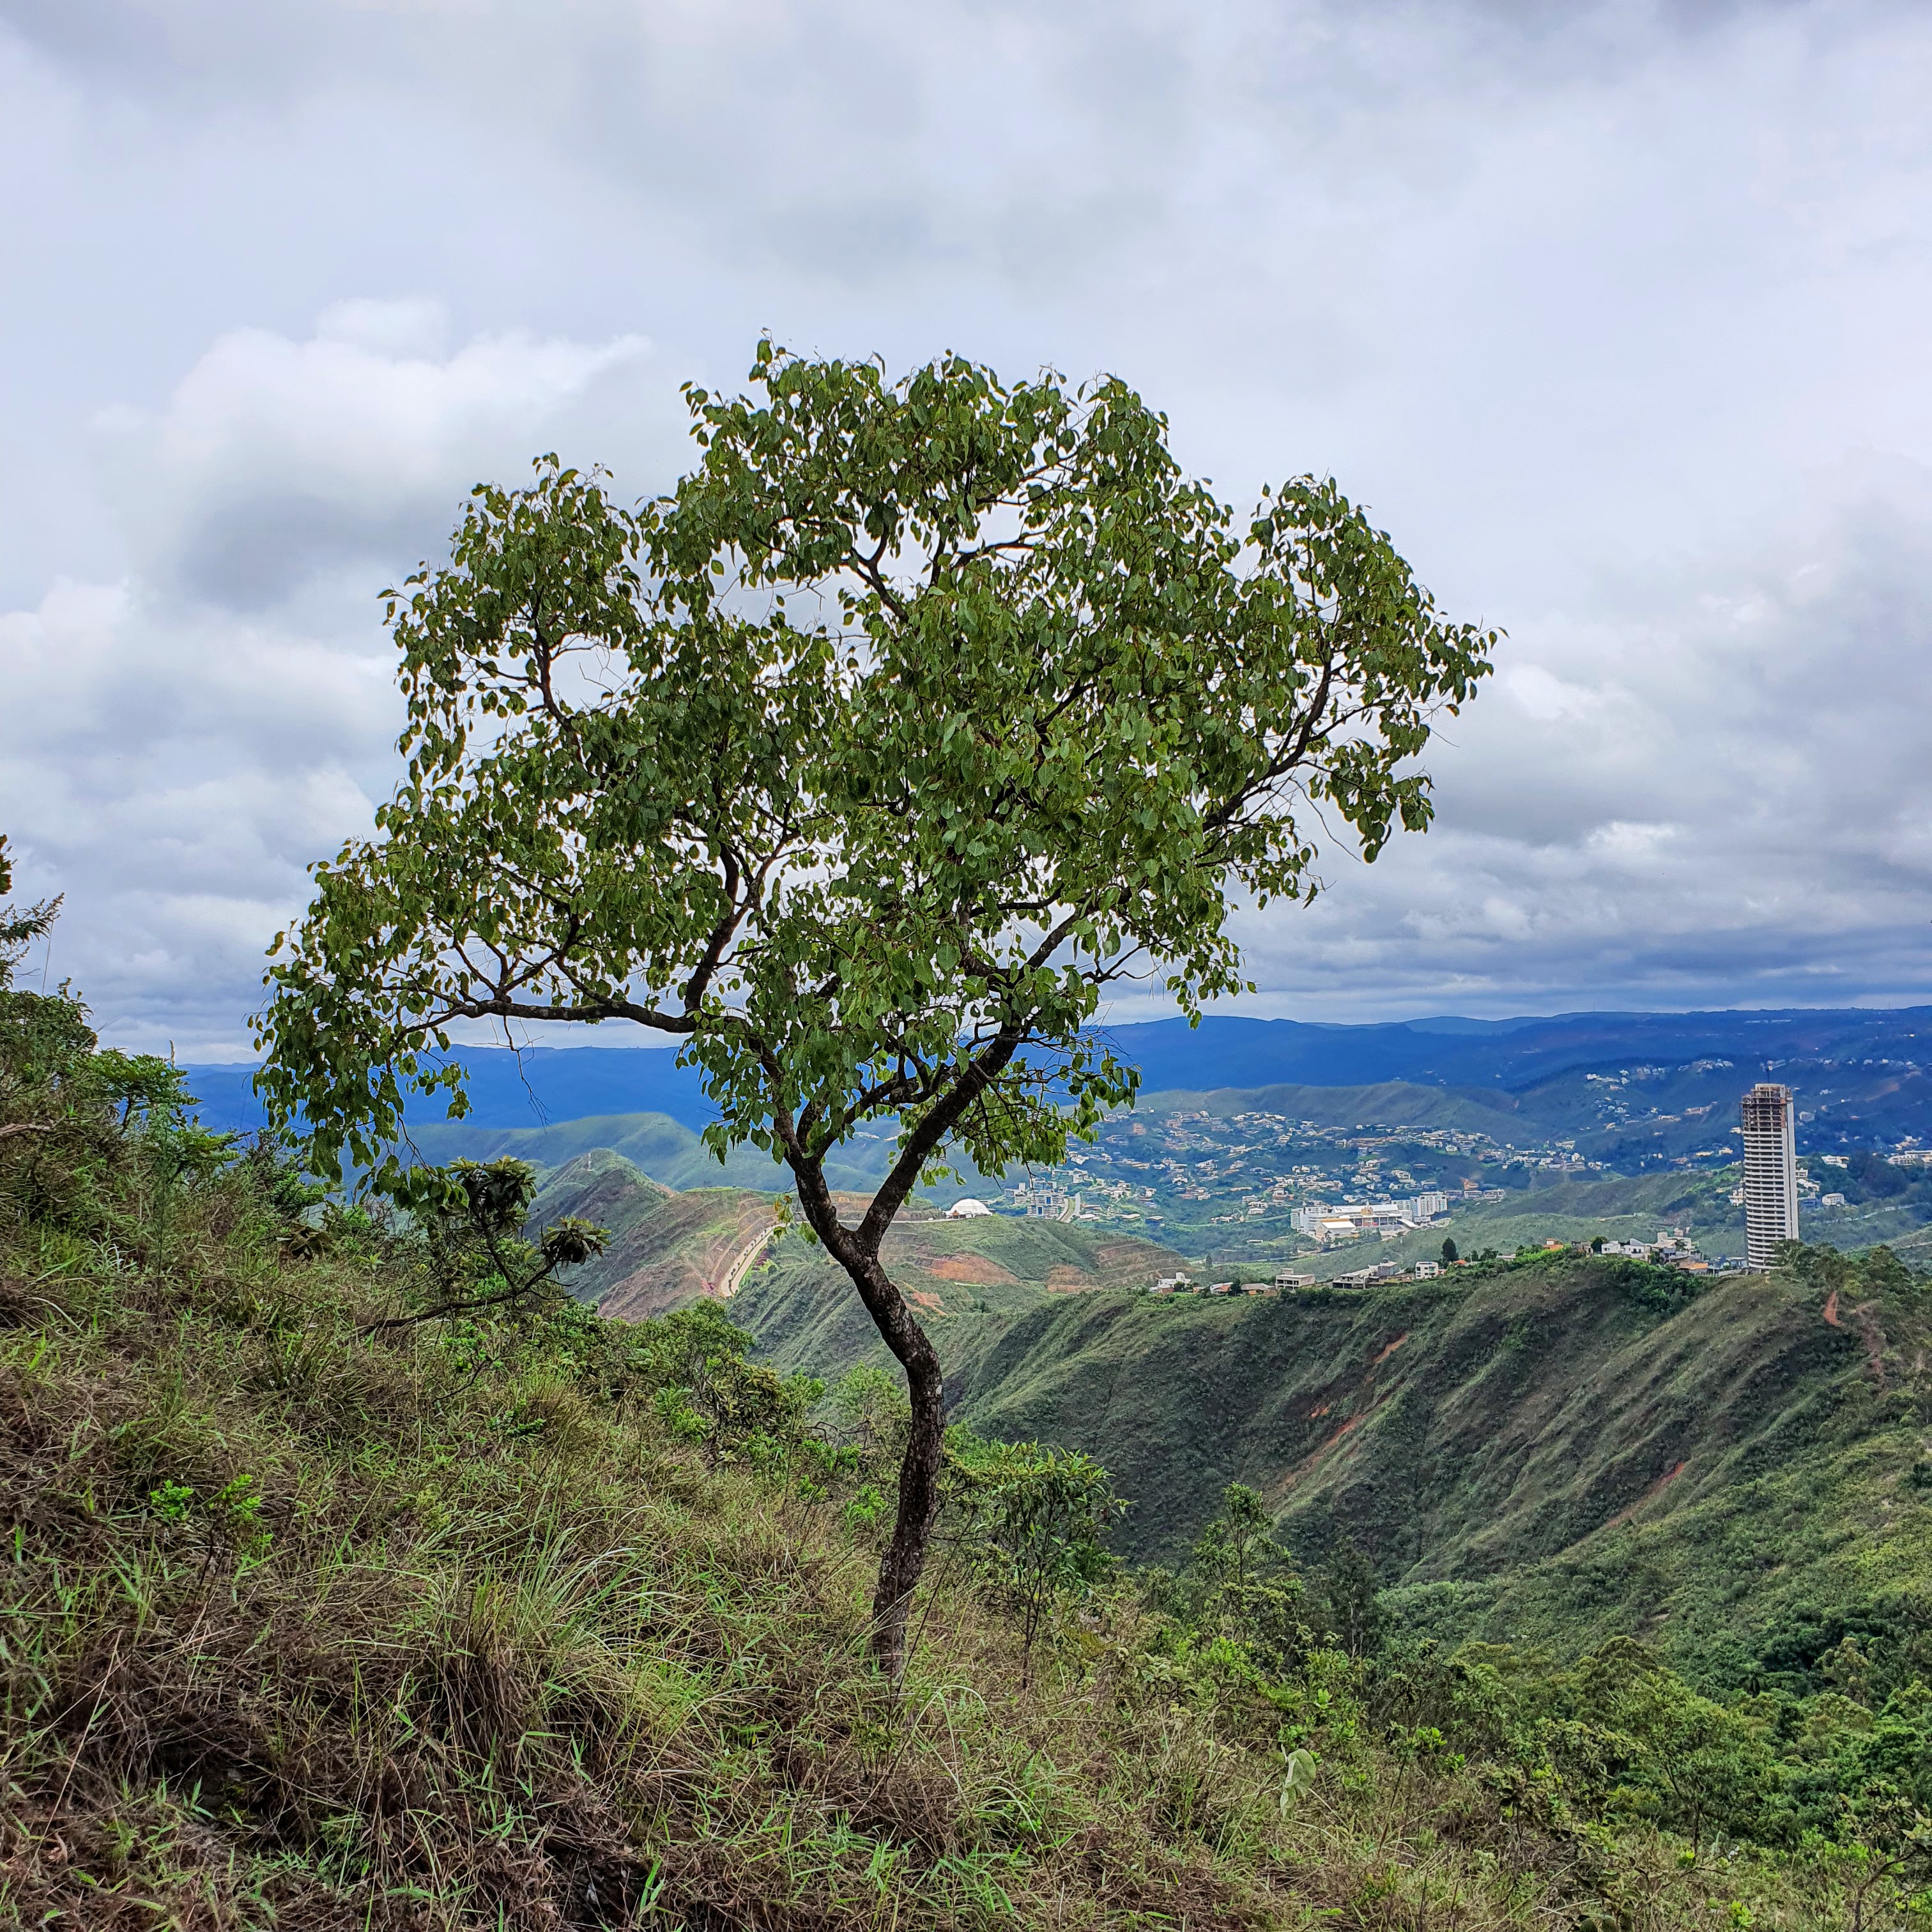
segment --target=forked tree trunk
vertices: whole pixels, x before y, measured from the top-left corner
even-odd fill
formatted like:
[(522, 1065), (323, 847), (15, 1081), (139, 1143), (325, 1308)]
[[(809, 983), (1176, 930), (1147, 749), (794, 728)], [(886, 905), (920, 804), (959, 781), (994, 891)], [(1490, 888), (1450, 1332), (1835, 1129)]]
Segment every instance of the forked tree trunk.
[[(850, 1277), (879, 1332), (907, 1376), (910, 1414), (893, 1532), (880, 1567), (874, 1604), (872, 1648), (874, 1658), (895, 1686), (902, 1680), (910, 1601), (923, 1574), (939, 1504), (944, 1442), (943, 1377), (937, 1354), (904, 1297), (886, 1274), (878, 1258), (884, 1235), (917, 1179), (924, 1162), (1012, 1059), (1022, 1036), (1017, 1027), (1006, 1028), (976, 1055), (970, 1071), (923, 1119), (856, 1230), (842, 1225), (824, 1176), (822, 1157), (807, 1151), (788, 1124), (784, 1136), (800, 1201), (811, 1227)], [(783, 1090), (776, 1063), (771, 1064), (775, 1092)]]

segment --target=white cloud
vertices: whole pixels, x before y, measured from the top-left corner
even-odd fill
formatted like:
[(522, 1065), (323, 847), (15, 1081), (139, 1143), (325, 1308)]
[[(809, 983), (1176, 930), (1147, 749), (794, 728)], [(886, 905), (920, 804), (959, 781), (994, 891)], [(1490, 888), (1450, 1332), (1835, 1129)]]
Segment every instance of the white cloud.
[(473, 340), (446, 354), (448, 319), (438, 303), (357, 299), (332, 304), (307, 341), (255, 328), (224, 334), (189, 371), (160, 412), (111, 410), (99, 418), (106, 461), (141, 563), (156, 578), (211, 602), (256, 606), (286, 596), (316, 571), (355, 559), (394, 560), (402, 546), (446, 523), (464, 480), (521, 468), (544, 436), (581, 430), (585, 412), (635, 407), (648, 345), (635, 334), (593, 346), (516, 332)]
[(0, 176), (33, 187), (9, 203), (8, 358), (0, 361), (0, 423), (19, 459), (0, 467), (1, 818), (73, 908), (58, 943), (112, 1030), (150, 1040), (176, 1026), (238, 1042), (267, 933), (301, 893), (301, 871), (386, 791), (395, 716), (373, 593), (441, 544), (466, 488), (549, 448), (613, 465), (627, 494), (666, 482), (680, 452), (676, 380), (734, 381), (761, 327), (801, 348), (913, 361), (951, 346), (1012, 370), (1118, 368), (1169, 412), (1182, 460), (1238, 497), (1269, 476), (1330, 470), (1387, 526), (1450, 611), (1508, 628), (1497, 680), (1439, 748), (1439, 828), (1366, 870), (1339, 860), (1316, 912), (1245, 920), (1267, 1010), (1326, 1014), (1864, 997), (1923, 992), (1932, 819), (1917, 738), (1928, 698), (1923, 586), (1931, 560), (1932, 15), (1901, 0), (1615, 0), (1556, 8), (1504, 0), (1249, 0), (824, 4), (448, 4), (16, 0), (0, 32)]
[[(266, 939), (306, 902), (305, 867), (367, 826), (375, 802), (389, 792), (400, 707), (374, 592), (442, 542), (472, 481), (521, 470), (532, 450), (585, 435), (581, 412), (624, 406), (646, 355), (635, 336), (592, 346), (514, 332), (448, 346), (447, 318), (434, 303), (352, 300), (332, 305), (302, 340), (255, 328), (221, 336), (153, 412), (106, 412), (105, 452), (138, 568), (119, 584), (56, 582), (33, 608), (0, 614), (0, 820), (20, 850), (22, 890), (69, 893), (51, 952), (56, 975), (70, 971), (115, 1038), (204, 1054), (244, 1055)], [(652, 418), (645, 406), (625, 427), (634, 449)]]

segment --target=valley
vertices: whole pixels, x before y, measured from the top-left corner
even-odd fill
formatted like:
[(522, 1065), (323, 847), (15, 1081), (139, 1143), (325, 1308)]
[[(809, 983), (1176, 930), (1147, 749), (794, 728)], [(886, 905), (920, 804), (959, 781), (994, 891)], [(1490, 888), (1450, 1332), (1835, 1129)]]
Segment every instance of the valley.
[[(1714, 1259), (1742, 1252), (1734, 1127), (1737, 1095), (1752, 1078), (1774, 1076), (1797, 1091), (1808, 1240), (1932, 1260), (1932, 1172), (1918, 1156), (1932, 1122), (1912, 1014), (1547, 1022), (1481, 1034), (1209, 1021), (1196, 1043), (1199, 1066), (1277, 1064), (1332, 1076), (1342, 1043), (1378, 1082), (1153, 1088), (1052, 1171), (962, 1177), (916, 1194), (889, 1237), (884, 1259), (940, 1351), (952, 1418), (988, 1436), (1079, 1448), (1100, 1459), (1132, 1503), (1115, 1544), (1135, 1563), (1180, 1565), (1230, 1481), (1255, 1487), (1298, 1560), (1312, 1564), (1344, 1538), (1370, 1558), (1389, 1606), (1414, 1632), (1574, 1651), (1619, 1634), (1654, 1640), (1692, 1675), (1731, 1682), (1774, 1624), (1824, 1629), (1932, 1579), (1932, 1517), (1920, 1500), (1932, 1450), (1916, 1433), (1924, 1321), (1904, 1275), (1839, 1294), (1805, 1279), (1684, 1274), (1544, 1244), (1649, 1242), (1670, 1229)], [(411, 1136), (421, 1158), (526, 1159), (542, 1172), (537, 1222), (575, 1214), (612, 1229), (610, 1246), (572, 1278), (573, 1294), (628, 1321), (721, 1298), (771, 1366), (826, 1379), (890, 1360), (847, 1281), (790, 1217), (782, 1171), (752, 1148), (716, 1161), (689, 1093), (668, 1096), (679, 1112), (614, 1112), (524, 1124), (495, 1073), (478, 1119), (419, 1123)], [(1385, 1200), (1426, 1204), (1423, 1224), (1324, 1240), (1304, 1231), (1319, 1208)], [(1184, 1268), (1202, 1281), (1312, 1276), (1312, 1286), (1268, 1296), (1151, 1296), (1144, 1291)], [(885, 1172), (892, 1142), (868, 1133), (830, 1176), (856, 1206)], [(665, 1055), (551, 1054), (536, 1071), (594, 1073), (606, 1098), (626, 1061), (664, 1076)], [(1465, 1262), (1438, 1277), (1337, 1287), (1334, 1277), (1438, 1260), (1447, 1238)], [(1174, 1064), (1159, 1026), (1134, 1030), (1155, 1074)], [(970, 1196), (994, 1211), (962, 1218), (946, 1210)]]
[[(1460, 1267), (1430, 1281), (1231, 1297), (1153, 1297), (1141, 1291), (1177, 1258), (1157, 1244), (1094, 1223), (998, 1215), (953, 1220), (925, 1205), (894, 1228), (885, 1258), (943, 1355), (952, 1417), (986, 1436), (1082, 1449), (1104, 1462), (1132, 1504), (1115, 1544), (1133, 1562), (1180, 1565), (1230, 1481), (1256, 1488), (1290, 1550), (1310, 1566), (1345, 1538), (1371, 1561), (1391, 1613), (1416, 1633), (1574, 1652), (1619, 1635), (1654, 1641), (1694, 1679), (1732, 1682), (1778, 1628), (1840, 1633), (1846, 1616), (1879, 1614), (1932, 1582), (1932, 1448), (1920, 1426), (1931, 1324), (1913, 1278), (1882, 1256), (1862, 1273), (1711, 1277), (1570, 1252)], [(796, 1227), (778, 1227), (776, 1198), (744, 1189), (670, 1192), (609, 1153), (581, 1155), (548, 1177), (536, 1212), (601, 1217), (616, 1232), (611, 1250), (572, 1283), (610, 1315), (655, 1313), (717, 1289), (724, 1266), (766, 1226), (774, 1230), (729, 1303), (765, 1362), (826, 1379), (890, 1360), (845, 1279)], [(1681, 1183), (1559, 1180), (1538, 1190), (1580, 1224), (1602, 1225), (1620, 1190)]]

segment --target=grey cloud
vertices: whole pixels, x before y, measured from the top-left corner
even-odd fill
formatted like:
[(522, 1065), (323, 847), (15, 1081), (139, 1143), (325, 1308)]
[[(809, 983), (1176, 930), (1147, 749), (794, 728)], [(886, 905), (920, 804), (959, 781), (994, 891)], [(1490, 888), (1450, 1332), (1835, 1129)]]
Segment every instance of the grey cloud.
[[(10, 680), (0, 817), (74, 908), (59, 941), (113, 1028), (238, 1044), (264, 940), (301, 897), (302, 865), (360, 824), (389, 782), (394, 705), (373, 592), (440, 545), (471, 481), (518, 476), (538, 448), (612, 464), (627, 494), (661, 486), (683, 458), (676, 380), (735, 381), (761, 326), (802, 348), (912, 360), (950, 346), (1012, 369), (1119, 370), (1170, 414), (1182, 459), (1239, 499), (1270, 476), (1330, 470), (1385, 524), (1450, 611), (1508, 626), (1498, 678), (1440, 748), (1440, 826), (1366, 870), (1340, 861), (1316, 910), (1247, 923), (1267, 1010), (1330, 1013), (1891, 995), (1921, 988), (1932, 822), (1918, 773), (1932, 376), (1921, 319), (1932, 302), (1932, 17), (1907, 4), (1172, 4), (713, 5), (240, 4), (237, 0), (1, 1), (0, 176), (38, 186), (10, 203), (0, 427), (32, 459), (0, 472), (0, 672)], [(70, 653), (74, 677), (15, 673)]]
[(652, 412), (636, 381), (648, 350), (635, 335), (596, 346), (536, 339), (521, 332), (466, 343), (450, 354), (439, 354), (447, 321), (435, 304), (362, 300), (332, 306), (307, 341), (256, 328), (225, 334), (190, 370), (160, 412), (112, 411), (102, 421), (104, 456), (146, 570), (194, 596), (246, 607), (270, 604), (332, 565), (396, 560), (448, 528), (452, 502), (469, 480), (518, 473), (544, 438), (587, 439), (593, 424), (614, 411), (647, 422)]
[(1714, 556), (1652, 588), (1651, 605), (1608, 626), (1550, 616), (1524, 623), (1504, 648), (1498, 686), (1453, 724), (1430, 761), (1438, 777), (1438, 829), (1396, 844), (1374, 868), (1331, 861), (1332, 893), (1306, 916), (1249, 922), (1262, 978), (1301, 1011), (1397, 1013), (1432, 986), (1483, 1011), (1592, 1004), (1623, 1006), (1932, 997), (1932, 778), (1924, 763), (1924, 718), (1932, 710), (1932, 620), (1922, 588), (1932, 574), (1932, 472), (1895, 464), (1819, 478), (1813, 501), (1746, 553)]

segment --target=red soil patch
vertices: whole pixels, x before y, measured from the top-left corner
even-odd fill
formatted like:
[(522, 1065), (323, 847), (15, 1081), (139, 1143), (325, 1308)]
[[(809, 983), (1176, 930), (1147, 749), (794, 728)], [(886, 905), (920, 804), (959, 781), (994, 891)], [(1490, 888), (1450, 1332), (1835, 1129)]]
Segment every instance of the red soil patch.
[(1680, 1461), (1646, 1489), (1640, 1496), (1604, 1524), (1605, 1528), (1614, 1527), (1628, 1519), (1639, 1508), (1659, 1493), (1682, 1473), (1688, 1466), (1687, 1462)]
[(954, 1256), (926, 1264), (922, 1270), (934, 1279), (970, 1286), (994, 1286), (1013, 1283), (1018, 1278), (994, 1260), (980, 1256)]
[(1328, 1402), (1311, 1408), (1309, 1413), (1310, 1419), (1315, 1419), (1326, 1415), (1330, 1413), (1333, 1406), (1332, 1402)]
[(908, 1290), (905, 1298), (913, 1304), (931, 1311), (944, 1312), (944, 1305), (940, 1298), (932, 1293), (915, 1290)]
[[(1372, 1410), (1366, 1409), (1348, 1418), (1322, 1442), (1270, 1486), (1270, 1499), (1277, 1499), (1295, 1486), (1300, 1479), (1318, 1466), (1324, 1458), (1366, 1420)], [(1326, 1407), (1313, 1413), (1326, 1414)]]
[(1068, 1264), (1057, 1264), (1049, 1268), (1045, 1285), (1051, 1292), (1076, 1293), (1090, 1292), (1101, 1288), (1105, 1285), (1081, 1270)]
[(1888, 1386), (1882, 1364), (1882, 1356), (1887, 1340), (1872, 1313), (1877, 1304), (1874, 1302), (1864, 1304), (1852, 1311), (1853, 1317), (1868, 1351), (1868, 1363), (1880, 1393), (1886, 1392)]
[(1411, 1331), (1404, 1331), (1384, 1347), (1369, 1366), (1371, 1370), (1378, 1366), (1410, 1338)]
[[(1882, 1360), (1886, 1340), (1871, 1315), (1876, 1304), (1868, 1303), (1850, 1312), (1867, 1349), (1868, 1365), (1879, 1391), (1884, 1393), (1888, 1386)], [(1828, 1293), (1822, 1312), (1824, 1322), (1842, 1331), (1847, 1325), (1839, 1317), (1838, 1290), (1834, 1288)]]

